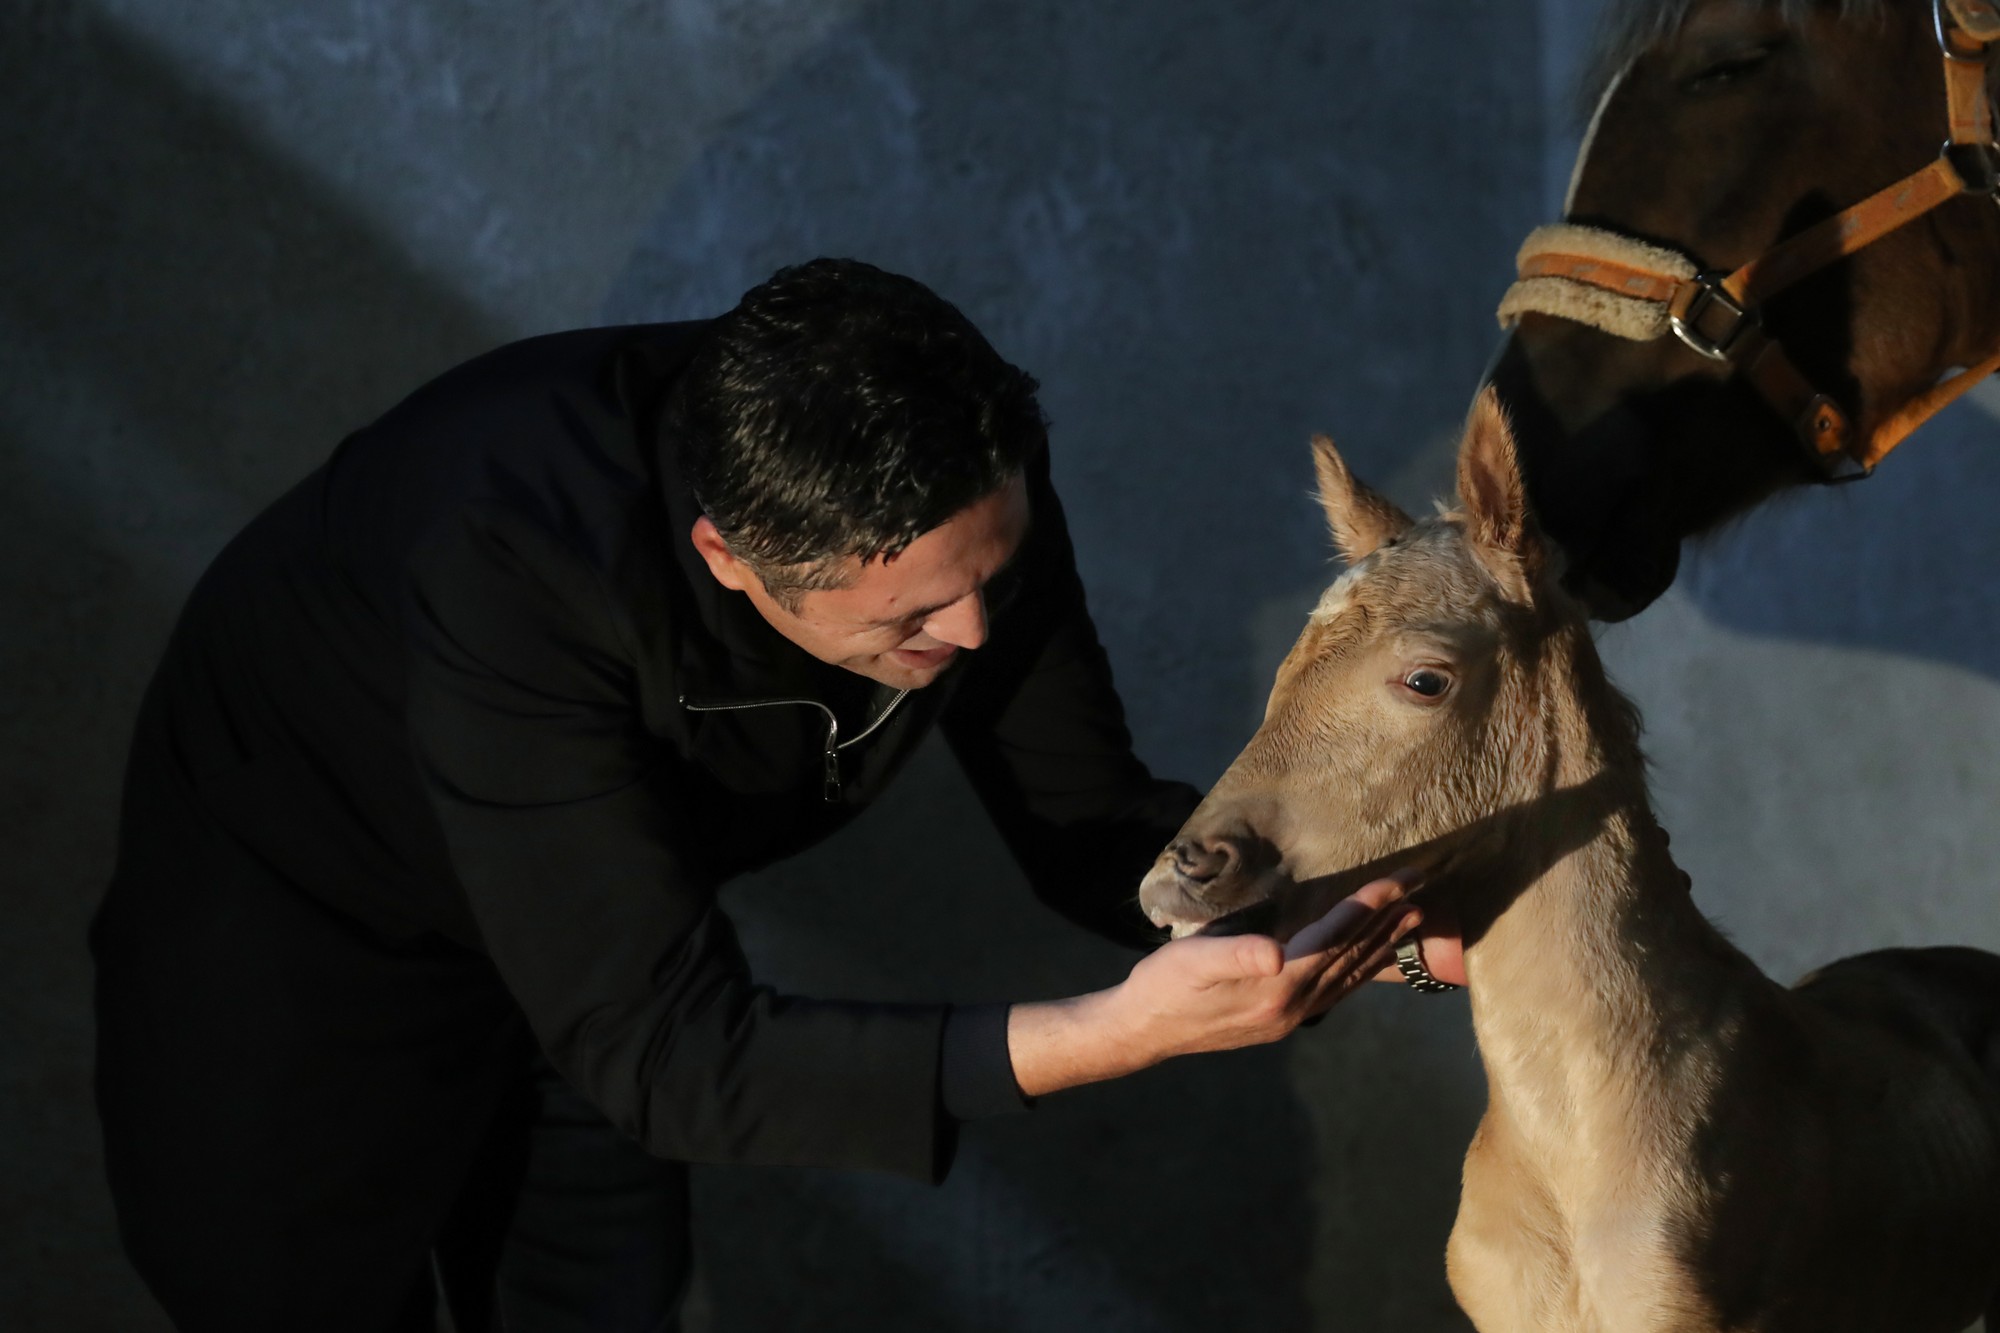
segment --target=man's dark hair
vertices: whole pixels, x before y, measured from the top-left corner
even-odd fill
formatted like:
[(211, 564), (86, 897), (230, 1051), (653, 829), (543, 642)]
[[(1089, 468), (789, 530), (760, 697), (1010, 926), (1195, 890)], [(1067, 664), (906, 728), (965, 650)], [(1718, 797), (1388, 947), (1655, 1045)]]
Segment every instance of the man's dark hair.
[(1003, 360), (962, 313), (920, 283), (858, 261), (824, 258), (780, 270), (718, 321), (685, 368), (669, 405), (667, 427), (676, 434), (682, 476), (733, 552), (753, 568), (773, 594), (793, 605), (804, 591), (838, 585), (844, 558), (891, 555), (1006, 483), (1047, 439), (1034, 378)]

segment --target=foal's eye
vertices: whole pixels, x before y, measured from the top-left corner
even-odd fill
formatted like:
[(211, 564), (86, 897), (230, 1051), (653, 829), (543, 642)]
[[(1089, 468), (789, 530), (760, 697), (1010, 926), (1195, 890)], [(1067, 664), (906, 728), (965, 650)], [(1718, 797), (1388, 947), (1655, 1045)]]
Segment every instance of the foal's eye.
[(1431, 667), (1418, 667), (1407, 673), (1402, 681), (1403, 686), (1413, 693), (1425, 699), (1439, 699), (1450, 689), (1451, 678), (1442, 671)]

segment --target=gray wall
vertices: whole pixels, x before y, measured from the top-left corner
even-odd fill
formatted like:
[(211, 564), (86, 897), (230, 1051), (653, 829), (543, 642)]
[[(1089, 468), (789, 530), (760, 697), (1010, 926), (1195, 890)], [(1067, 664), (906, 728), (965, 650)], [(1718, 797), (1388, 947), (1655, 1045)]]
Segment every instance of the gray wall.
[[(1272, 667), (1326, 573), (1303, 440), (1330, 429), (1359, 470), (1413, 504), (1449, 478), (1449, 450), (1519, 238), (1558, 197), (1570, 144), (1564, 89), (1592, 1), (1136, 4), (1099, 0), (582, 0), (578, 3), (16, 0), (0, 48), (0, 486), (6, 863), (0, 992), (0, 1327), (33, 1331), (160, 1328), (113, 1246), (88, 1093), (88, 977), (80, 935), (109, 862), (119, 755), (137, 696), (185, 588), (226, 535), (353, 427), (453, 360), (510, 337), (587, 322), (713, 313), (780, 263), (822, 252), (860, 255), (930, 281), (1042, 379), (1087, 581), (1146, 756), (1160, 770), (1207, 781), (1250, 732)], [(935, 1191), (855, 1174), (701, 1171), (697, 1329), (1457, 1329), (1440, 1266), (1461, 1153), (1482, 1095), (1461, 1005), (1378, 988), (1281, 1048), (1192, 1061), (1049, 1100), (1031, 1116), (971, 1128), (951, 1182)], [(1873, 483), (1760, 516), (1692, 558), (1679, 590), (1605, 644), (1649, 714), (1662, 805), (1702, 902), (1779, 973), (1857, 947), (1950, 938), (1998, 946), (2000, 632), (1992, 629), (1998, 431), (1970, 405), (1932, 428)], [(1126, 964), (1034, 906), (945, 757), (932, 753), (889, 803), (821, 853), (730, 891), (759, 971), (791, 989), (869, 997), (1030, 998), (1109, 984)]]

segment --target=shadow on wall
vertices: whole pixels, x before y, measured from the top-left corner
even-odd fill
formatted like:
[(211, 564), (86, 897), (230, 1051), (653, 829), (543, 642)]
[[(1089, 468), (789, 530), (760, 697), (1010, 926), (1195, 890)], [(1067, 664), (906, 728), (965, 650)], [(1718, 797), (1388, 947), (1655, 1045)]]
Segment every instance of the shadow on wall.
[(19, 1329), (145, 1329), (156, 1315), (114, 1248), (89, 1099), (89, 980), (82, 933), (110, 866), (119, 772), (136, 702), (188, 584), (225, 538), (262, 503), (325, 457), (342, 433), (388, 404), (418, 378), (496, 339), (477, 311), (416, 273), (392, 247), (139, 43), (80, 5), (34, 0), (10, 13), (0, 57), (0, 307), (0, 587), (8, 609), (0, 665), (0, 752), (6, 755), (0, 830), (10, 867), (0, 991), (0, 1171), (10, 1202), (0, 1220), (0, 1324)]
[(1917, 432), (1864, 483), (1799, 492), (1744, 518), (1715, 538), (1691, 545), (1680, 583), (1704, 614), (1722, 625), (1759, 636), (1859, 647), (1956, 666), (2000, 681), (2000, 608), (1991, 571), (2000, 566), (2000, 523), (1994, 522), (1994, 497), (2000, 497), (2000, 426), (1991, 410), (1967, 401), (1952, 408)]
[[(720, 310), (779, 265), (826, 252), (863, 257), (926, 280), (1043, 381), (1061, 484), (1093, 602), (1145, 755), (1162, 771), (1203, 779), (1217, 773), (1252, 731), (1270, 676), (1255, 607), (1328, 571), (1328, 545), (1310, 492), (1309, 432), (1331, 429), (1360, 469), (1385, 479), (1457, 424), (1490, 344), (1490, 293), (1539, 206), (1540, 118), (1533, 24), (1441, 3), (1353, 6), (1276, 0), (1160, 11), (1099, 0), (981, 7), (966, 0), (885, 0), (844, 28), (725, 129), (670, 192), (605, 308), (611, 319), (679, 318)], [(1403, 1006), (1374, 995), (1293, 1049), (1195, 1061), (1056, 1099), (1029, 1118), (970, 1128), (954, 1179), (937, 1194), (858, 1176), (717, 1172), (701, 1176), (707, 1328), (1342, 1328), (1458, 1329), (1441, 1272), (1458, 1162), (1482, 1095), (1457, 1006)], [(729, 902), (761, 972), (796, 990), (982, 999), (1066, 993), (1115, 981), (1131, 960), (1081, 940), (1034, 906), (944, 755), (931, 754), (885, 805), (833, 847), (735, 889)]]

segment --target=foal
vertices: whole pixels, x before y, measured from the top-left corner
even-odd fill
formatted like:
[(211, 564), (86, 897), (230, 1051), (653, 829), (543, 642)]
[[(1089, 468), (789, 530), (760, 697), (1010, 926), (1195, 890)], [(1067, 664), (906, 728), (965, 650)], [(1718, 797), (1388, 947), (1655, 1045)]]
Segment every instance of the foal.
[(1329, 442), (1314, 442), (1323, 506), (1350, 570), (1325, 593), (1277, 676), (1262, 727), (1146, 878), (1141, 901), (1156, 922), (1180, 932), (1269, 899), (1287, 934), (1366, 880), (1396, 866), (1417, 866), (1462, 922), (1474, 1025), (1489, 1084), (1489, 1107), (1470, 1149), (1446, 1266), (1455, 1295), (1483, 1333), (1757, 1330), (1761, 1333), (1960, 1333), (2000, 1287), (2000, 961), (1970, 949), (1891, 950), (1836, 962), (1794, 991), (1781, 988), (1725, 940), (1692, 904), (1649, 805), (1635, 712), (1606, 679), (1580, 605), (1562, 593), (1529, 513), (1508, 427), (1490, 390), (1475, 405), (1459, 460), (1460, 508), (1416, 523), (1352, 478)]

